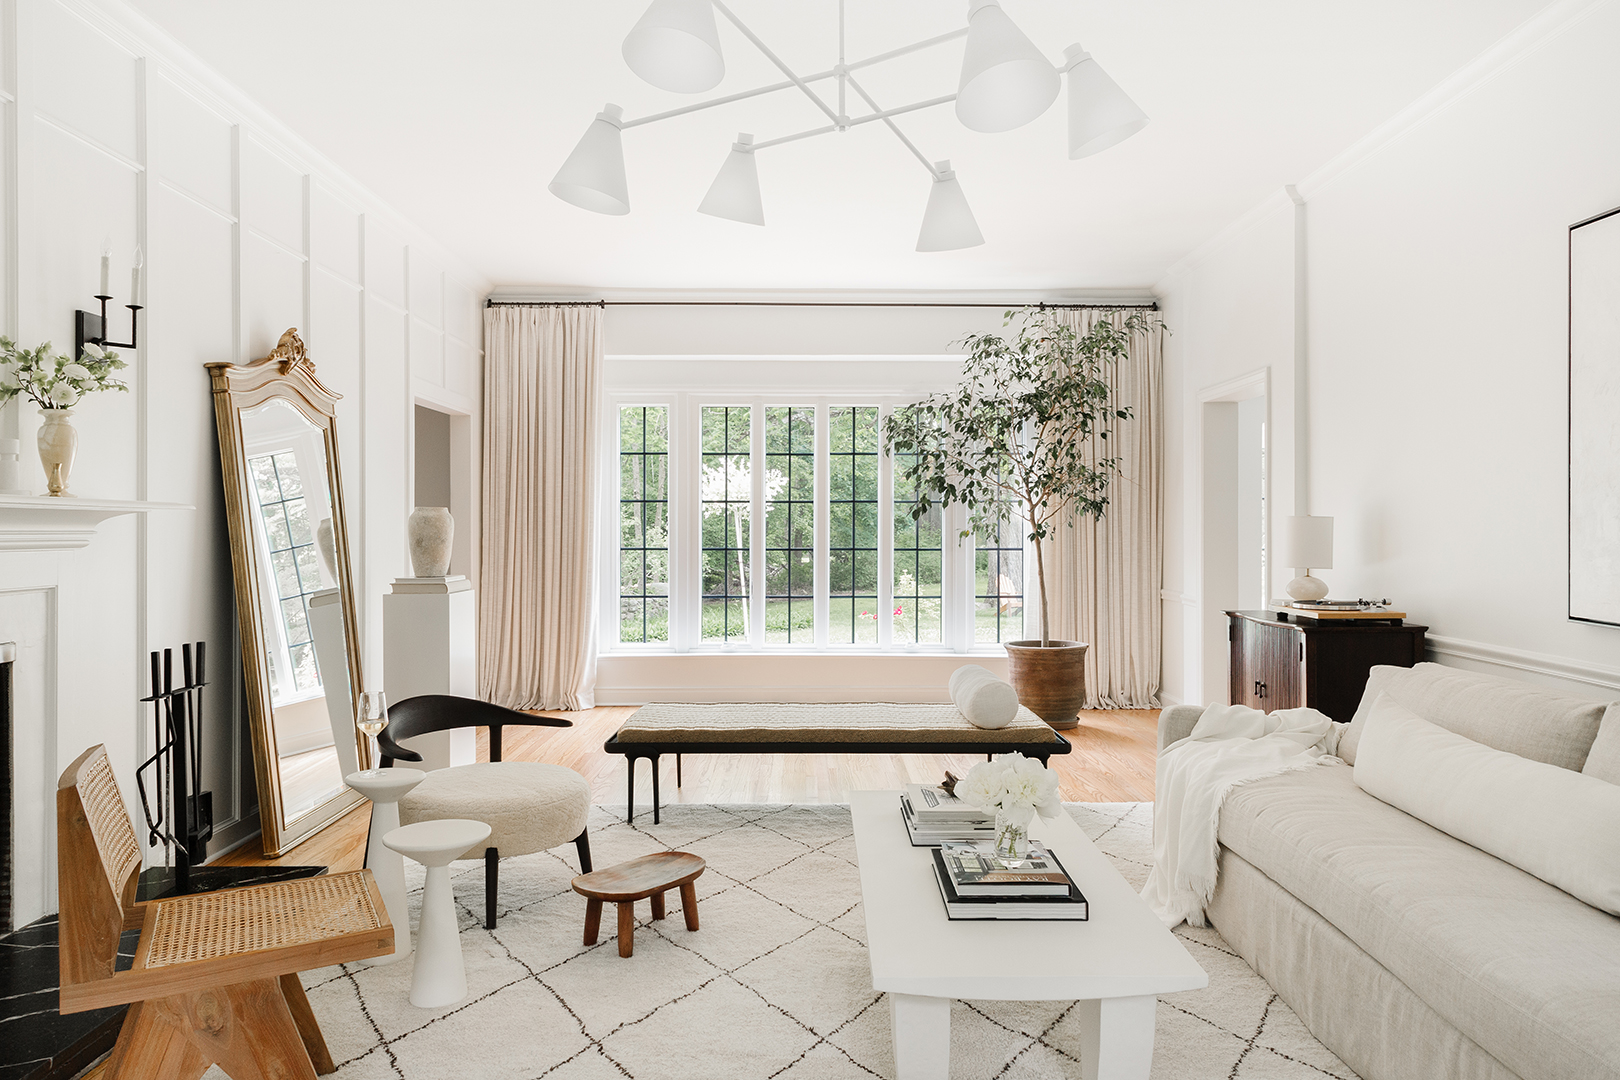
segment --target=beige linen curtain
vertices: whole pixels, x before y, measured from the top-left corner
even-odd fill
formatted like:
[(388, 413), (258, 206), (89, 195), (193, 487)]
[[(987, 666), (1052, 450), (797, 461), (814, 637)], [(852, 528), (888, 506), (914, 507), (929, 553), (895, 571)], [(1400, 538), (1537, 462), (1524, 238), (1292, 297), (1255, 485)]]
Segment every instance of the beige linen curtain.
[(526, 305), (486, 307), (483, 427), (483, 488), (479, 639), (481, 696), (506, 707), (574, 710), (593, 707), (596, 660), (596, 563), (595, 534), (599, 413), (602, 378), (602, 310), (601, 306)]
[[(1120, 472), (1109, 486), (1109, 503), (1101, 521), (1077, 517), (1073, 529), (1059, 523), (1045, 551), (1052, 637), (1090, 643), (1086, 658), (1086, 708), (1157, 708), (1161, 680), (1162, 480), (1162, 330), (1150, 334), (1133, 336), (1128, 357), (1110, 375), (1114, 403), (1131, 407), (1133, 419), (1111, 422), (1108, 440), (1098, 440), (1098, 455), (1120, 457)], [(1098, 309), (1058, 309), (1052, 317), (1083, 335), (1101, 318), (1120, 324), (1127, 313)]]

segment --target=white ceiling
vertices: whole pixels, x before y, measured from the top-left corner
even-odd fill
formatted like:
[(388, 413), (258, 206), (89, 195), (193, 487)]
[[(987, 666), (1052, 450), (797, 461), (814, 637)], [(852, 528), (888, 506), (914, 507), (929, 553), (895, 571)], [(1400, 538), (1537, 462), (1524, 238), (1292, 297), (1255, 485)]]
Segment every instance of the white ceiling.
[[(131, 0), (136, 7), (362, 182), (497, 283), (508, 286), (675, 289), (1072, 290), (1149, 287), (1178, 259), (1279, 188), (1307, 175), (1544, 7), (1546, 0), (1371, 0), (1334, 4), (1279, 0), (1004, 1), (1003, 7), (1054, 62), (1068, 43), (1081, 42), (1153, 118), (1149, 128), (1121, 145), (1080, 162), (1066, 159), (1064, 98), (1028, 127), (992, 136), (965, 130), (947, 105), (897, 120), (927, 156), (951, 159), (988, 242), (980, 248), (924, 255), (913, 250), (930, 181), (927, 172), (880, 123), (762, 151), (758, 156), (768, 225), (763, 229), (694, 212), (738, 130), (763, 140), (825, 123), (816, 108), (792, 90), (624, 132), (632, 214), (615, 219), (557, 201), (545, 187), (596, 112), (610, 100), (634, 117), (699, 100), (654, 89), (628, 71), (618, 49), (647, 0), (456, 0), (296, 0), (228, 4), (213, 0)], [(836, 61), (836, 0), (731, 0), (732, 9), (797, 71), (822, 70)], [(967, 4), (958, 0), (846, 0), (851, 61), (962, 26)], [(871, 70), (865, 84), (884, 107), (954, 92), (962, 45), (957, 41)], [(719, 22), (728, 73), (714, 96), (780, 80), (778, 72), (725, 20)]]

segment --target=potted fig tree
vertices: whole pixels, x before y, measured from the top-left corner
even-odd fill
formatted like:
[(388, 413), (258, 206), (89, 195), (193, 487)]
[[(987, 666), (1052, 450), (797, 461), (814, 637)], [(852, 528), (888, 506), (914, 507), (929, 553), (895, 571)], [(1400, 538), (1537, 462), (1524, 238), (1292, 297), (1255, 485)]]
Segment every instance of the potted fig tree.
[(957, 342), (967, 350), (962, 381), (955, 387), (893, 412), (882, 426), (885, 451), (909, 461), (900, 473), (918, 494), (909, 512), (918, 520), (934, 506), (965, 505), (970, 525), (960, 536), (988, 535), (1012, 521), (1034, 542), (1040, 598), (1041, 638), (1006, 642), (1011, 680), (1021, 702), (1054, 727), (1073, 727), (1085, 698), (1084, 665), (1087, 643), (1051, 639), (1043, 541), (1081, 516), (1100, 518), (1108, 503), (1108, 488), (1119, 469), (1118, 457), (1099, 452), (1113, 422), (1130, 419), (1132, 411), (1113, 402), (1108, 370), (1126, 357), (1132, 337), (1161, 327), (1154, 313), (1135, 309), (1119, 322), (1101, 318), (1084, 335), (1032, 309), (1006, 312), (1004, 323), (1017, 333), (972, 335)]

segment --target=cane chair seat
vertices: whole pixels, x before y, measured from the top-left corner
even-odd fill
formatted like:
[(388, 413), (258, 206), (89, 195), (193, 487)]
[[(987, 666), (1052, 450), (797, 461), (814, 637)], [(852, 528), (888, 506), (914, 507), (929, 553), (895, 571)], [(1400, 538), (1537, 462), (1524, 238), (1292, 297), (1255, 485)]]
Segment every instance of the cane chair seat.
[(364, 874), (357, 872), (294, 880), (157, 902), (152, 934), (142, 955), (137, 955), (136, 966), (151, 969), (308, 945), (341, 936), (373, 934), (388, 925)]

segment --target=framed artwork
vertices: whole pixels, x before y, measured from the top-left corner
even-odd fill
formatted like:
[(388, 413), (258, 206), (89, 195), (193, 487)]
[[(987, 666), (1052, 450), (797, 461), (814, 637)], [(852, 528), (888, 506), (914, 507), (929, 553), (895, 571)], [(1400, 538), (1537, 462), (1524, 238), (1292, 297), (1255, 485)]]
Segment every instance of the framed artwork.
[(1569, 618), (1579, 621), (1620, 626), (1620, 207), (1569, 227)]

